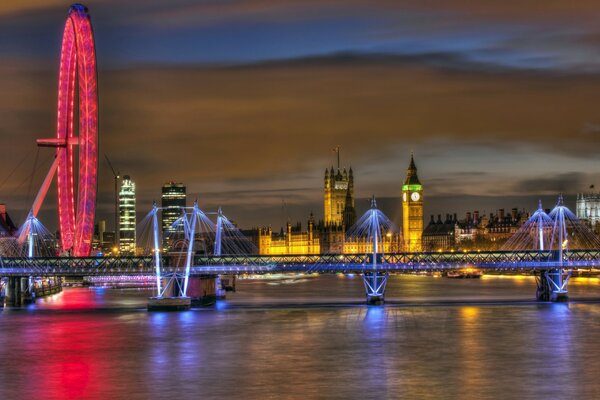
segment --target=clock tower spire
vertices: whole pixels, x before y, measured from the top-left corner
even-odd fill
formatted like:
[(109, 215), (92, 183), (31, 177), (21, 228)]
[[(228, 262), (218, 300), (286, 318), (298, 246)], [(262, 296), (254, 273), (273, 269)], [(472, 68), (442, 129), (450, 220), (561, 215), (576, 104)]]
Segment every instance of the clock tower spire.
[(414, 160), (413, 154), (411, 151), (411, 157), (409, 166), (407, 170), (407, 174), (402, 189), (403, 223), (403, 231), (404, 249), (408, 252), (418, 252), (422, 251), (423, 213), (423, 188), (417, 176), (417, 169)]

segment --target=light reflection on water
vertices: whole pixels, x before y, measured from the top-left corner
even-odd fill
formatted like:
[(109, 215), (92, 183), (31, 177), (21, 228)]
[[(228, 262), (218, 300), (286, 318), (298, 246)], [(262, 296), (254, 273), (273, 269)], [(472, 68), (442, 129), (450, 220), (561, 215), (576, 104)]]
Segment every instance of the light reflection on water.
[[(22, 310), (4, 310), (0, 316), (0, 390), (3, 398), (107, 399), (186, 398), (417, 398), (453, 398), (470, 399), (493, 398), (535, 399), (542, 398), (600, 398), (600, 384), (596, 376), (600, 366), (600, 303), (542, 304), (533, 302), (536, 284), (532, 280), (489, 277), (479, 280), (454, 280), (423, 277), (391, 277), (387, 296), (396, 304), (380, 307), (363, 305), (362, 281), (329, 276), (296, 283), (275, 284), (253, 281), (239, 281), (238, 291), (212, 308), (178, 313), (145, 312), (145, 299), (151, 292), (135, 290), (70, 289)], [(600, 285), (575, 280), (571, 288), (572, 297), (600, 297)]]

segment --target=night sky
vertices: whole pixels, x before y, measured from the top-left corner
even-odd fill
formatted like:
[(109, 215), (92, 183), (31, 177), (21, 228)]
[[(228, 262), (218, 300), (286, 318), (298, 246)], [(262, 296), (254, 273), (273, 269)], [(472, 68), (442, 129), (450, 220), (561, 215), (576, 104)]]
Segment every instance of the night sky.
[[(463, 0), (417, 1), (224, 1), (105, 0), (87, 2), (96, 34), (100, 97), (100, 170), (98, 216), (112, 221), (112, 176), (103, 156), (107, 154), (120, 173), (130, 175), (137, 185), (139, 214), (150, 209), (153, 198), (159, 200), (161, 184), (170, 179), (186, 183), (189, 195), (208, 211), (222, 205), (225, 213), (244, 227), (272, 224), (277, 230), (287, 219), (304, 221), (311, 210), (321, 219), (323, 171), (336, 161), (332, 148), (341, 144), (342, 165), (354, 167), (358, 209), (368, 206), (367, 198), (376, 194), (387, 213), (398, 220), (400, 209), (399, 195), (412, 149), (425, 190), (426, 221), (431, 213), (460, 213), (476, 209), (488, 213), (498, 208), (535, 208), (540, 197), (550, 208), (559, 192), (565, 193), (569, 205), (574, 206), (575, 193), (600, 185), (598, 146), (600, 139), (600, 3), (592, 1), (532, 1), (476, 2)], [(62, 31), (69, 2), (51, 0), (5, 1), (0, 2), (0, 199), (21, 223), (51, 162), (52, 149), (36, 148), (35, 138), (54, 136), (58, 61)], [(44, 204), (43, 223), (55, 227), (55, 187)]]

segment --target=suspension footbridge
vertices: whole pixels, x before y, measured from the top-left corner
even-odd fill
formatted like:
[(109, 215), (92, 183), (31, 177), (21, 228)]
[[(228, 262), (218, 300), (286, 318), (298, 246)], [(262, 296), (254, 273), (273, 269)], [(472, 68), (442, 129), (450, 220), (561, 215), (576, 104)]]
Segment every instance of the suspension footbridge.
[[(56, 148), (55, 159), (17, 236), (0, 239), (0, 282), (4, 296), (15, 304), (31, 295), (32, 281), (39, 277), (151, 275), (155, 277), (156, 295), (149, 302), (155, 305), (167, 304), (189, 305), (192, 300), (208, 295), (222, 296), (220, 277), (224, 275), (279, 273), (359, 273), (363, 278), (366, 300), (370, 304), (383, 304), (389, 273), (412, 273), (424, 271), (449, 271), (470, 268), (503, 273), (528, 273), (537, 276), (537, 299), (557, 301), (567, 299), (569, 278), (574, 270), (600, 267), (600, 240), (563, 204), (562, 197), (549, 215), (540, 206), (500, 251), (407, 253), (386, 253), (383, 237), (390, 234), (399, 234), (398, 228), (378, 209), (374, 197), (369, 209), (345, 235), (345, 239), (362, 244), (356, 254), (330, 254), (269, 256), (257, 255), (257, 249), (220, 210), (210, 214), (202, 211), (197, 204), (181, 208), (181, 217), (174, 222), (170, 237), (163, 237), (158, 221), (161, 208), (154, 205), (140, 229), (146, 233), (147, 244), (141, 257), (90, 257), (92, 245), (97, 183), (98, 139), (98, 112), (95, 47), (91, 23), (87, 8), (74, 4), (69, 10), (63, 36), (59, 74), (56, 138), (38, 140), (38, 145)], [(56, 179), (60, 239), (53, 238), (36, 217), (55, 175)], [(76, 180), (74, 162), (77, 148), (79, 162), (78, 175)]]

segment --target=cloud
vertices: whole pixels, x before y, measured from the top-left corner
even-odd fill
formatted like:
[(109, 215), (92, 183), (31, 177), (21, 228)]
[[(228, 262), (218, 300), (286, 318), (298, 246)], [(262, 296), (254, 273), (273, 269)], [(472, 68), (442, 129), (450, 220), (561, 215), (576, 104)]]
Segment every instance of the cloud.
[[(90, 8), (101, 54), (105, 55), (104, 62), (119, 65), (138, 62), (207, 63), (221, 62), (240, 63), (281, 58), (293, 58), (344, 51), (389, 53), (404, 55), (439, 54), (459, 57), (470, 65), (491, 68), (506, 68), (587, 72), (597, 73), (600, 69), (598, 53), (600, 30), (596, 22), (600, 14), (600, 8), (596, 2), (580, 0), (566, 3), (561, 1), (541, 2), (532, 0), (520, 2), (474, 2), (461, 0), (417, 2), (413, 1), (380, 1), (367, 3), (356, 0), (331, 1), (280, 1), (268, 0), (206, 1), (178, 0), (166, 2), (158, 0), (132, 0), (125, 3), (117, 0), (90, 0), (87, 4)], [(0, 42), (0, 52), (27, 58), (54, 58), (58, 46), (40, 39), (58, 35), (67, 7), (63, 1), (34, 1), (29, 2), (5, 1), (0, 7), (0, 37), (8, 38)], [(428, 56), (422, 61), (433, 62)]]
[(594, 183), (594, 178), (592, 174), (581, 172), (569, 172), (565, 173), (555, 173), (548, 176), (539, 176), (523, 179), (518, 179), (514, 184), (514, 191), (522, 194), (532, 193), (549, 195), (563, 193), (569, 193), (573, 191), (573, 188), (585, 188)]
[[(415, 147), (422, 178), (431, 193), (502, 193), (507, 188), (504, 182), (517, 180), (511, 191), (567, 191), (583, 182), (582, 171), (564, 175), (563, 170), (572, 170), (574, 164), (554, 165), (547, 171), (558, 178), (541, 180), (526, 170), (515, 171), (511, 157), (525, 157), (532, 166), (544, 159), (562, 157), (574, 162), (595, 157), (595, 147), (589, 145), (589, 135), (579, 128), (597, 115), (595, 105), (600, 101), (600, 81), (594, 78), (564, 77), (514, 73), (494, 74), (451, 72), (376, 59), (356, 60), (346, 63), (335, 58), (314, 63), (290, 62), (231, 68), (164, 67), (100, 70), (101, 116), (101, 152), (109, 155), (117, 169), (133, 177), (140, 190), (139, 206), (143, 207), (158, 197), (162, 183), (172, 179), (188, 183), (190, 193), (232, 206), (270, 204), (276, 209), (282, 198), (298, 203), (320, 202), (323, 169), (333, 162), (330, 148), (341, 143), (343, 162), (354, 165), (358, 194), (367, 197), (374, 192), (384, 196), (398, 193), (410, 149)], [(0, 75), (0, 85), (10, 89), (0, 94), (0, 115), (4, 140), (0, 169), (6, 171), (34, 148), (34, 140), (51, 132), (54, 125), (55, 73), (11, 67)], [(101, 158), (100, 197), (109, 204), (113, 178)], [(18, 171), (7, 187), (22, 190), (29, 171)], [(530, 147), (530, 153), (515, 155), (513, 147)], [(258, 224), (252, 215), (238, 218), (241, 223)], [(40, 149), (42, 161), (50, 150)]]

